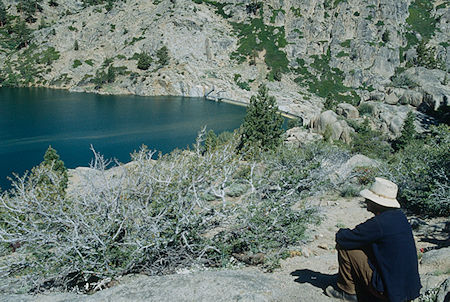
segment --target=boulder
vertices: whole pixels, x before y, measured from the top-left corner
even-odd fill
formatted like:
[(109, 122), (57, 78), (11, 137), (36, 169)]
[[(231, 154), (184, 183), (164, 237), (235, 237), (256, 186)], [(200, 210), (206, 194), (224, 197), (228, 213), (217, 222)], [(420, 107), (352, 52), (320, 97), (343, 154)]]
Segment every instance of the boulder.
[(400, 98), (399, 103), (405, 105), (411, 105), (415, 107), (417, 107), (422, 103), (423, 99), (423, 93), (417, 91), (411, 90), (406, 90)]
[(446, 72), (441, 70), (434, 69), (432, 70), (421, 67), (414, 67), (416, 68), (411, 68), (405, 71), (405, 75), (420, 86), (420, 88), (423, 94), (423, 101), (428, 108), (432, 110), (438, 110), (441, 106), (445, 105), (450, 106), (450, 88), (448, 84), (444, 85), (445, 84), (444, 80)]
[(388, 104), (393, 105), (397, 104), (399, 100), (396, 94), (395, 93), (391, 93), (391, 94), (386, 95), (384, 99), (384, 102)]
[(322, 135), (312, 132), (301, 127), (293, 127), (295, 128), (288, 129), (286, 132), (286, 140), (285, 138), (286, 143), (294, 145), (298, 147), (300, 147), (308, 143), (322, 139)]
[(450, 271), (450, 247), (445, 247), (447, 248), (443, 248), (427, 251), (429, 252), (424, 253), (421, 259), (421, 265), (424, 265), (432, 268), (436, 270), (437, 271), (445, 272), (446, 271)]
[(338, 117), (336, 113), (330, 110), (323, 112), (316, 118), (312, 122), (312, 128), (318, 133), (323, 135), (326, 131), (331, 130), (331, 134), (330, 139), (333, 140), (341, 140), (348, 144), (351, 140), (351, 134), (354, 130), (343, 120), (338, 120)]
[(337, 114), (345, 117), (350, 119), (357, 118), (359, 117), (359, 113), (357, 109), (353, 105), (346, 103), (340, 103), (342, 104), (338, 104), (336, 111)]

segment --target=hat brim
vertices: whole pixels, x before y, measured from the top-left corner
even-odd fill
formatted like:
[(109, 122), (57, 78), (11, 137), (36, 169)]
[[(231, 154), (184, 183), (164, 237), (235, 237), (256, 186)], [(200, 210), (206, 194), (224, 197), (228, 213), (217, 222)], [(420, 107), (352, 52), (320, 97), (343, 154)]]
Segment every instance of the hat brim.
[(367, 189), (363, 189), (360, 193), (361, 196), (374, 202), (382, 206), (387, 207), (396, 208), (400, 208), (400, 206), (399, 202), (395, 199), (385, 198), (373, 193), (373, 192)]

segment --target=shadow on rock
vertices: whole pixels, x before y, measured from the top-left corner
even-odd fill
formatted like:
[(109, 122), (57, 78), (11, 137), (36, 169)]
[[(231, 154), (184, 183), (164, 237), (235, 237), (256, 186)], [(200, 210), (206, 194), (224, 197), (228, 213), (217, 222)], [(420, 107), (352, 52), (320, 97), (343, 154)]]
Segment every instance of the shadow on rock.
[(314, 286), (320, 288), (324, 291), (325, 291), (326, 287), (327, 287), (336, 283), (337, 278), (337, 274), (325, 274), (307, 269), (300, 269), (302, 270), (297, 270), (291, 273), (292, 277), (293, 276), (299, 277), (293, 281), (300, 283), (309, 283)]

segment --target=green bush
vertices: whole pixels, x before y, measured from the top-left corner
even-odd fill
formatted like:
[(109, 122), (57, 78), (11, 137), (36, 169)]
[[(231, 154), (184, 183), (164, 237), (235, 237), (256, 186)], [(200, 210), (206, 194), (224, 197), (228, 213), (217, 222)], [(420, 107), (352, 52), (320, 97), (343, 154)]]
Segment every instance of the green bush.
[(160, 66), (164, 66), (169, 64), (169, 56), (168, 49), (166, 46), (162, 46), (157, 52), (156, 55), (158, 59), (158, 64), (159, 62)]
[(431, 126), (430, 132), (421, 137), (411, 141), (395, 154), (385, 174), (398, 184), (399, 188), (399, 193), (398, 198), (402, 206), (418, 214), (426, 216), (441, 216), (448, 217), (450, 214), (450, 187), (448, 181), (450, 177), (450, 141), (450, 127), (446, 125)]
[(355, 129), (355, 133), (352, 136), (352, 140), (350, 146), (352, 152), (362, 154), (372, 158), (387, 159), (389, 158), (392, 152), (392, 149), (385, 136), (381, 132), (372, 130), (370, 127), (368, 118), (366, 119), (360, 124), (348, 121), (350, 125)]
[(148, 70), (148, 69), (151, 65), (153, 61), (150, 55), (144, 52), (143, 52), (139, 54), (138, 53), (137, 60), (138, 58), (137, 64), (137, 68), (143, 70)]
[(374, 111), (374, 109), (372, 105), (371, 104), (363, 103), (358, 107), (359, 114), (362, 116), (372, 116)]
[(72, 67), (72, 68), (76, 68), (82, 65), (82, 62), (80, 60), (76, 59), (77, 60), (74, 60)]

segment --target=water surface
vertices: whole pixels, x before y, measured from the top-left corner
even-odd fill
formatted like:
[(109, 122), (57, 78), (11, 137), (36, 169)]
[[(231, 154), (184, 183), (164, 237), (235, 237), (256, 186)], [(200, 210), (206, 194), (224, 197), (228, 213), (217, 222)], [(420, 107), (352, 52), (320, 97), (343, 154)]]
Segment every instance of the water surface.
[(41, 162), (44, 154), (49, 145), (56, 149), (67, 167), (88, 166), (92, 158), (91, 145), (107, 158), (115, 158), (122, 162), (128, 162), (133, 151), (139, 149), (143, 143), (151, 149), (166, 153), (176, 148), (183, 148), (193, 143), (198, 132), (204, 125), (217, 133), (238, 128), (245, 115), (245, 108), (224, 103), (219, 103), (198, 98), (168, 97), (108, 96), (84, 93), (73, 93), (62, 90), (56, 90), (37, 88), (0, 88), (0, 187), (4, 189), (10, 185), (6, 178), (14, 172), (22, 174)]

